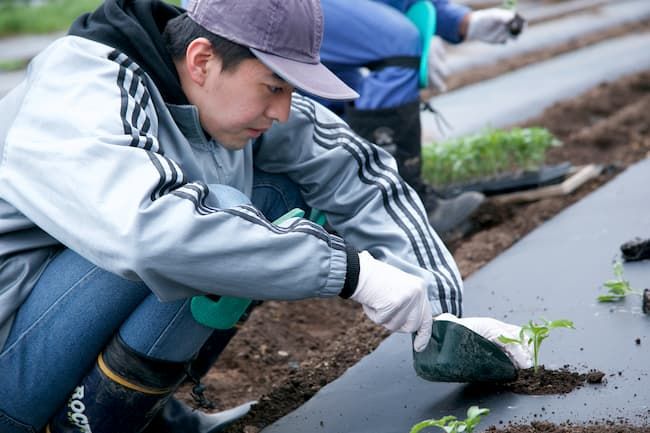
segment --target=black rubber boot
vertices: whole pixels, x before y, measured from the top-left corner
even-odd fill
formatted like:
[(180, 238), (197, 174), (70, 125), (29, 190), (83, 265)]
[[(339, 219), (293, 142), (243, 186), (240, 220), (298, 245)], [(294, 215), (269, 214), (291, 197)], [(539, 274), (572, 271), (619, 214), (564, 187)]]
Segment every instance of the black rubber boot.
[(45, 430), (49, 433), (138, 433), (144, 430), (164, 405), (185, 377), (186, 364), (163, 362), (144, 358), (131, 351), (117, 335), (109, 344), (104, 352), (100, 354), (94, 367), (76, 388), (68, 401), (53, 418)]
[(454, 197), (448, 198), (442, 198), (431, 188), (427, 185), (423, 185), (418, 192), (424, 204), (427, 211), (429, 223), (442, 238), (449, 238), (456, 232), (460, 235), (467, 231), (465, 225), (469, 222), (469, 217), (478, 209), (485, 199), (484, 194), (477, 192), (464, 192)]
[(352, 108), (348, 109), (346, 118), (351, 128), (362, 137), (382, 147), (395, 157), (401, 177), (414, 188), (420, 197), (428, 214), (429, 222), (439, 235), (445, 237), (462, 226), (477, 209), (485, 199), (483, 194), (476, 192), (465, 192), (451, 198), (443, 198), (429, 185), (423, 182), (421, 175), (421, 139), (420, 106), (419, 100), (396, 107), (373, 110), (359, 110)]

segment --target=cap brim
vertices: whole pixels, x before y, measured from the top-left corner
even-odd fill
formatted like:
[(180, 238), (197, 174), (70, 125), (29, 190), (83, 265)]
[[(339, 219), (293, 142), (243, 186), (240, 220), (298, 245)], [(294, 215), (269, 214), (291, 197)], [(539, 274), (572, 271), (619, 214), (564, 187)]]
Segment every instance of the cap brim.
[(359, 94), (347, 85), (321, 63), (311, 64), (299, 62), (263, 52), (253, 48), (250, 48), (254, 55), (264, 64), (284, 80), (300, 90), (326, 99), (335, 100), (350, 100), (358, 98)]

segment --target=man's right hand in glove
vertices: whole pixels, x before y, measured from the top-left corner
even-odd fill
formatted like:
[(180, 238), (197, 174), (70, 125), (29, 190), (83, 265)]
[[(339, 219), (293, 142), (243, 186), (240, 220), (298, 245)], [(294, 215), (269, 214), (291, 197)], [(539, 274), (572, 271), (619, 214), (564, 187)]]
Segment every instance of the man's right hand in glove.
[(424, 350), (430, 340), (432, 329), (432, 310), (429, 302), (425, 283), (421, 278), (407, 273), (395, 267), (375, 259), (366, 251), (359, 253), (359, 277), (356, 289), (350, 298), (362, 304), (365, 313), (374, 322), (381, 325), (394, 332), (415, 332), (414, 348), (417, 352)]
[(460, 318), (448, 313), (443, 313), (436, 317), (435, 320), (451, 321), (462, 325), (497, 345), (508, 357), (516, 368), (521, 369), (529, 368), (533, 366), (533, 347), (529, 344), (520, 344), (504, 343), (499, 340), (500, 335), (513, 339), (518, 339), (521, 327), (494, 319), (495, 318), (481, 317)]

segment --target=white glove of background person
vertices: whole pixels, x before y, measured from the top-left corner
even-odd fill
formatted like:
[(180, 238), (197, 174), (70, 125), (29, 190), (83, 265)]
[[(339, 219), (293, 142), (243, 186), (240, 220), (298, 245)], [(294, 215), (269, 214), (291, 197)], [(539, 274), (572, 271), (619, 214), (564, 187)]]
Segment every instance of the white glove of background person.
[(357, 288), (350, 298), (362, 304), (365, 314), (374, 322), (383, 326), (393, 332), (417, 332), (414, 342), (414, 349), (419, 352), (425, 349), (431, 337), (432, 311), (428, 298), (424, 280), (373, 258), (366, 250), (359, 254), (360, 271)]
[(521, 327), (503, 322), (492, 318), (483, 317), (469, 318), (460, 318), (448, 313), (443, 313), (435, 318), (435, 320), (443, 320), (455, 322), (466, 327), (499, 346), (514, 364), (516, 368), (523, 369), (529, 368), (533, 366), (533, 349), (531, 345), (527, 344), (525, 345), (512, 343), (506, 344), (499, 341), (498, 337), (502, 335), (509, 338), (518, 339)]
[(511, 34), (508, 24), (514, 19), (515, 15), (513, 11), (500, 8), (490, 8), (488, 9), (473, 11), (470, 14), (466, 38), (466, 40), (479, 40), (490, 43), (504, 43), (509, 39), (514, 39), (516, 36)]
[(445, 81), (449, 74), (449, 69), (446, 60), (446, 55), (444, 46), (442, 41), (439, 37), (435, 36), (431, 38), (429, 54), (427, 60), (428, 64), (428, 87), (436, 93), (446, 92), (447, 88)]

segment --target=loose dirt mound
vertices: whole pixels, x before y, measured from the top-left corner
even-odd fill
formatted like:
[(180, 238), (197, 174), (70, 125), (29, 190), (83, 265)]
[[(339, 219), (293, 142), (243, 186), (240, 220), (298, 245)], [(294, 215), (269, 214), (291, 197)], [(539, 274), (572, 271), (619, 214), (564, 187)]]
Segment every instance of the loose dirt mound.
[[(240, 423), (228, 431), (253, 433), (302, 404), (323, 386), (337, 377), (378, 345), (386, 335), (383, 329), (369, 322), (355, 303), (338, 299), (290, 302), (268, 302), (257, 308), (203, 381), (207, 388), (205, 395), (215, 402), (218, 410), (252, 400), (259, 400), (260, 404)], [(564, 142), (564, 146), (550, 151), (549, 163), (568, 161), (574, 164), (599, 163), (608, 167), (603, 174), (569, 196), (547, 199), (530, 204), (498, 205), (488, 200), (474, 221), (476, 228), (469, 236), (450, 245), (463, 275), (467, 276), (477, 270), (534, 228), (603, 184), (627, 166), (650, 155), (650, 71), (600, 86), (573, 100), (555, 105), (538, 118), (526, 123), (547, 127)], [(191, 403), (188, 385), (179, 392), (180, 397)], [(586, 426), (585, 430), (547, 430), (590, 432)], [(545, 430), (532, 430), (507, 430), (512, 432)]]
[(501, 428), (491, 427), (486, 430), (487, 433), (650, 433), (650, 427), (637, 427), (628, 425), (624, 423), (596, 423), (589, 425), (576, 425), (569, 423), (558, 425), (541, 421), (539, 422), (534, 422), (528, 425), (510, 425), (502, 429)]

